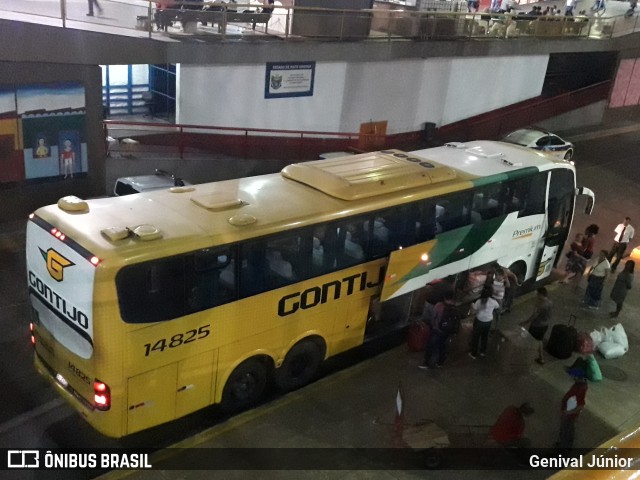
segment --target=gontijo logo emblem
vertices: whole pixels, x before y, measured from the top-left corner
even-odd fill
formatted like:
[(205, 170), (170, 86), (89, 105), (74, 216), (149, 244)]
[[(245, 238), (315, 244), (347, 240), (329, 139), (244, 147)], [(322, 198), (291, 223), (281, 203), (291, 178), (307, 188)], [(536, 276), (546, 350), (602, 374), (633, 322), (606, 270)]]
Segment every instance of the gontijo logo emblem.
[(75, 265), (69, 260), (52, 248), (49, 248), (46, 252), (39, 248), (41, 254), (46, 262), (47, 270), (51, 277), (58, 282), (63, 281), (64, 273), (64, 268)]

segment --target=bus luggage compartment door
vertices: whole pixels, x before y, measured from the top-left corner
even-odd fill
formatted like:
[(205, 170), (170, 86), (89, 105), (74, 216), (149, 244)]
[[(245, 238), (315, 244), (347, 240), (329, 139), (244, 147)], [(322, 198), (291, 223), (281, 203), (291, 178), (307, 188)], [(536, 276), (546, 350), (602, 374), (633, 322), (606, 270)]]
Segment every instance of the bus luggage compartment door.
[(178, 418), (205, 407), (209, 405), (214, 397), (211, 390), (214, 384), (212, 376), (217, 358), (217, 350), (200, 353), (200, 354), (193, 356), (179, 362), (178, 369), (178, 376), (176, 404), (176, 417)]
[(177, 372), (177, 362), (150, 371), (128, 379), (127, 390), (127, 433), (130, 434), (175, 419)]

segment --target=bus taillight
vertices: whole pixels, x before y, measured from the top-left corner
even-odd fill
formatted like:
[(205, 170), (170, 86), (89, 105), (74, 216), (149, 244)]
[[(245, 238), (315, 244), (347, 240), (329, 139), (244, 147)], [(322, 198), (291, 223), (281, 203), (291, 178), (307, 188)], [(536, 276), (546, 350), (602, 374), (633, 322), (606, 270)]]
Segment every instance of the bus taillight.
[(90, 263), (95, 266), (97, 266), (100, 262), (101, 260), (96, 256), (92, 256), (90, 259)]
[(56, 228), (52, 228), (50, 232), (51, 234), (63, 242), (66, 237), (66, 235)]
[(31, 342), (34, 347), (36, 343), (35, 334), (35, 328), (33, 323), (31, 321), (29, 324), (29, 328), (31, 336)]
[(94, 402), (96, 409), (100, 410), (105, 411), (110, 409), (111, 399), (110, 389), (108, 385), (102, 382), (95, 378), (94, 383)]

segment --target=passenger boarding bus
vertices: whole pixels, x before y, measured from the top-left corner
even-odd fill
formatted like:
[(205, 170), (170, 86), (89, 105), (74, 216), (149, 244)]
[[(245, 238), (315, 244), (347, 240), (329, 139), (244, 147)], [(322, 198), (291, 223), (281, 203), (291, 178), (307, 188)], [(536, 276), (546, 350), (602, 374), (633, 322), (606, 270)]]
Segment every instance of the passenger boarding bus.
[[(323, 360), (405, 325), (412, 293), (429, 282), (497, 261), (532, 283), (547, 278), (567, 237), (577, 195), (586, 195), (589, 212), (593, 204), (593, 192), (576, 186), (573, 165), (526, 148), (498, 142), (476, 141), (411, 152), (390, 150), (288, 165), (280, 173), (87, 201), (70, 196), (34, 212), (28, 221), (26, 249), (28, 284), (33, 315), (31, 327), (37, 368), (92, 426), (107, 436), (120, 437), (172, 420), (217, 402), (232, 408), (245, 408), (257, 402), (270, 379), (284, 391), (300, 388), (314, 378)], [(370, 314), (371, 305), (382, 305), (382, 315)]]

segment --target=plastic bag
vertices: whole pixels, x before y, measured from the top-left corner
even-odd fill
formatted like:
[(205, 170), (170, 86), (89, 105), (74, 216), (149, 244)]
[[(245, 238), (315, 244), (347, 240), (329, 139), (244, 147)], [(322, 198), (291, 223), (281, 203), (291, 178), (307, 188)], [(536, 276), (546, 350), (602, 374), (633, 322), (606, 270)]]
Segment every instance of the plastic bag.
[(624, 347), (621, 345), (613, 342), (609, 342), (605, 341), (598, 345), (598, 349), (605, 359), (611, 359), (618, 358), (624, 355), (625, 351)]
[(604, 336), (602, 332), (598, 330), (593, 330), (590, 334), (591, 339), (592, 337), (594, 349), (595, 348), (597, 348), (600, 343), (604, 341)]
[(587, 377), (590, 381), (596, 382), (601, 381), (603, 378), (598, 362), (592, 354), (587, 357), (587, 367), (586, 371)]
[(619, 323), (610, 329), (610, 336), (612, 341), (624, 347), (625, 353), (628, 349), (629, 345), (627, 336), (622, 324)]
[(601, 329), (602, 337), (602, 341), (605, 342), (610, 342), (615, 343), (612, 336), (612, 328), (602, 327)]

